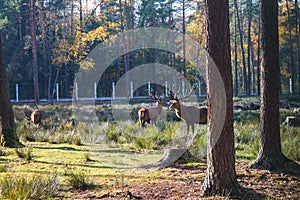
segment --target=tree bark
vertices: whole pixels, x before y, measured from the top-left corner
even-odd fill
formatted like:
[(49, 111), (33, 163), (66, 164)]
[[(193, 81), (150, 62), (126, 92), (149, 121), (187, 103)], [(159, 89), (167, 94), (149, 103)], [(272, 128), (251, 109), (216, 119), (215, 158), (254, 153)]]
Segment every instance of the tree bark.
[[(249, 0), (249, 5), (248, 10), (249, 8), (248, 21), (248, 49), (247, 66), (248, 69), (247, 74), (247, 88), (246, 90), (248, 95), (252, 94), (251, 93), (251, 56), (252, 56), (251, 49), (252, 44), (251, 37), (251, 29), (252, 13), (252, 0)], [(253, 74), (255, 72), (253, 71), (252, 71)]]
[(295, 0), (296, 17), (296, 24), (297, 34), (296, 38), (297, 46), (297, 58), (298, 64), (297, 62), (298, 70), (298, 94), (300, 97), (300, 33), (299, 16), (299, 11), (298, 2), (299, 1)]
[(34, 90), (34, 96), (35, 102), (39, 102), (39, 93), (38, 74), (38, 68), (37, 57), (37, 53), (36, 34), (36, 26), (35, 7), (35, 0), (31, 0), (29, 1), (30, 17), (30, 22), (31, 34), (32, 52), (32, 60), (33, 72)]
[(289, 5), (289, 1), (286, 0), (286, 6), (288, 18), (288, 23), (289, 39), (289, 44), (291, 49), (289, 50), (290, 54), (290, 59), (289, 57), (288, 65), (290, 70), (291, 76), (290, 75), (291, 80), (291, 84), (292, 94), (294, 94), (294, 75), (295, 77), (294, 68), (295, 68), (294, 63), (294, 57), (293, 46), (292, 31), (292, 27), (290, 13)]
[(235, 5), (234, 7), (234, 16), (233, 14), (234, 18), (234, 60), (235, 76), (235, 87), (234, 92), (235, 90), (235, 96), (238, 96), (239, 92), (239, 90), (238, 83), (239, 85), (238, 76), (238, 63), (237, 46), (237, 13)]
[(258, 156), (252, 166), (256, 168), (264, 168), (270, 170), (281, 170), (293, 172), (296, 167), (299, 173), (299, 165), (295, 164), (293, 168), (287, 167), (287, 164), (293, 163), (284, 156), (281, 149), (279, 119), (279, 77), (280, 73), (279, 62), (279, 46), (278, 23), (278, 3), (274, 0), (260, 0), (260, 5), (261, 21), (262, 25), (261, 30), (262, 52), (261, 84), (261, 99), (260, 122), (261, 120), (260, 129), (260, 148)]
[(234, 0), (234, 6), (236, 11), (237, 19), (237, 25), (239, 30), (240, 38), (242, 58), (243, 70), (244, 86), (244, 90), (248, 96), (250, 95), (250, 91), (248, 91), (248, 86), (249, 82), (248, 84), (246, 65), (245, 56), (244, 44), (243, 39), (243, 33), (240, 20), (239, 12), (237, 4), (237, 2), (238, 1)]
[[(230, 50), (229, 23), (229, 4), (228, 0), (217, 0), (213, 1), (209, 0), (205, 0), (205, 11), (206, 45), (206, 49), (210, 57), (207, 61), (207, 90), (208, 114), (208, 143), (207, 170), (206, 177), (202, 186), (202, 196), (221, 195), (235, 195), (239, 194), (239, 186), (236, 179), (235, 162), (234, 137), (233, 122), (233, 111), (232, 78)], [(218, 102), (214, 100), (219, 95), (214, 86), (216, 83), (211, 80), (214, 75), (210, 73), (211, 61), (212, 59), (220, 72), (225, 88), (226, 94), (226, 112), (224, 125), (219, 138), (216, 138), (216, 134), (213, 128), (212, 119), (218, 117), (213, 115), (212, 114), (212, 108), (217, 105), (212, 105), (212, 103)]]
[(21, 144), (16, 134), (16, 129), (14, 119), (14, 115), (10, 101), (10, 98), (8, 81), (6, 73), (6, 69), (4, 63), (2, 52), (2, 44), (1, 35), (0, 37), (0, 146), (5, 145), (3, 146), (14, 147), (21, 146)]

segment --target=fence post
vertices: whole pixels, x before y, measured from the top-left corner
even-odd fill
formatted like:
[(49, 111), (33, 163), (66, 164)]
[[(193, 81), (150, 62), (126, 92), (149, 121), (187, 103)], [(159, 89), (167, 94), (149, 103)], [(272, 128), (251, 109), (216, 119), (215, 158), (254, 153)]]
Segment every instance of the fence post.
[(112, 99), (115, 99), (115, 82), (112, 82)]
[(165, 96), (168, 96), (168, 83), (169, 82), (165, 81)]
[(292, 78), (290, 78), (289, 80), (289, 84), (290, 88), (289, 86), (290, 94), (293, 94), (292, 82)]
[(182, 96), (186, 95), (185, 94), (185, 84), (183, 80), (182, 82)]
[(151, 84), (152, 83), (148, 82), (148, 96), (150, 96), (151, 92)]
[(17, 83), (16, 86), (16, 102), (19, 102), (19, 88)]
[(75, 100), (78, 100), (78, 85), (79, 84), (75, 83)]
[(133, 98), (133, 82), (131, 80), (130, 85), (130, 97)]
[(56, 83), (56, 100), (59, 101), (59, 85), (60, 84)]
[(94, 86), (94, 98), (96, 101), (97, 97), (97, 83), (95, 81)]
[(198, 84), (198, 88), (199, 96), (201, 96), (201, 83), (199, 79)]

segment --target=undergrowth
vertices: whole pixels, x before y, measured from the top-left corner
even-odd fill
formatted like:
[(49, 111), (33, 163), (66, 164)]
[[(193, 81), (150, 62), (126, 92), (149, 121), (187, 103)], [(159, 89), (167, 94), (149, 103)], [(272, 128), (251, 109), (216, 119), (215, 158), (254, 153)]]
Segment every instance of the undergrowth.
[(36, 176), (27, 176), (7, 175), (0, 178), (0, 193), (1, 199), (46, 199), (54, 197), (57, 195), (60, 185), (57, 174), (51, 174), (53, 175), (45, 176), (38, 175)]

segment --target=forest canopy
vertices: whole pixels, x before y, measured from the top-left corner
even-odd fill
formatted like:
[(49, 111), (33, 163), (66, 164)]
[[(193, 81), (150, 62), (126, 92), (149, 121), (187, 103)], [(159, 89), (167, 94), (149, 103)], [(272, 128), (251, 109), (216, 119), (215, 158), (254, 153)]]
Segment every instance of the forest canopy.
[[(139, 1), (127, 0), (100, 0), (1, 0), (0, 5), (0, 27), (3, 40), (3, 51), (10, 87), (11, 98), (16, 100), (16, 84), (18, 84), (20, 99), (53, 99), (56, 91), (56, 84), (60, 85), (59, 96), (63, 98), (71, 98), (73, 89), (75, 77), (81, 62), (95, 46), (121, 33), (135, 28), (152, 27), (159, 27), (171, 29), (187, 35), (204, 46), (204, 6), (202, 1), (182, 0), (143, 0)], [(258, 1), (229, 0), (231, 52), (234, 86), (234, 95), (258, 95), (260, 91), (260, 79), (259, 64), (261, 59), (260, 50), (260, 25)], [(300, 57), (299, 42), (299, 14), (297, 1), (290, 1), (278, 1), (279, 11), (280, 68), (281, 76), (280, 93), (297, 93), (299, 86), (299, 61)], [(116, 82), (126, 72), (136, 66), (149, 63), (158, 63), (170, 66), (180, 72), (192, 83), (201, 80), (195, 69), (195, 65), (186, 61), (186, 59), (173, 53), (155, 49), (140, 49), (121, 56), (112, 63), (99, 82), (103, 87), (97, 89), (97, 97), (110, 97), (112, 92), (112, 82)], [(145, 87), (135, 93), (137, 95), (144, 95)]]

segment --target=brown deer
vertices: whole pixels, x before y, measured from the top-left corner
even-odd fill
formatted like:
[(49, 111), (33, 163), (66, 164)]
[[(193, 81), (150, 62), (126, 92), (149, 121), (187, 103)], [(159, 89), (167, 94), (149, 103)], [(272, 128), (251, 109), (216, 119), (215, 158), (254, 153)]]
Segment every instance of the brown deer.
[(32, 123), (39, 126), (42, 126), (42, 114), (39, 109), (37, 105), (35, 103), (36, 109), (33, 110), (31, 114), (32, 115), (29, 115), (26, 113), (27, 109), (28, 106), (25, 106), (24, 109), (24, 114), (26, 119)]
[(189, 133), (189, 129), (191, 125), (192, 131), (194, 134), (194, 124), (206, 124), (207, 122), (207, 107), (205, 106), (195, 107), (197, 106), (186, 106), (179, 102), (181, 100), (190, 96), (193, 90), (193, 87), (190, 92), (185, 96), (180, 98), (177, 97), (176, 93), (172, 92), (172, 90), (170, 90), (170, 104), (169, 109), (174, 110), (176, 114), (176, 116), (185, 122), (186, 122), (187, 126), (187, 133)]
[(70, 118), (72, 119), (68, 119), (65, 124), (65, 127), (68, 129), (73, 129), (75, 127), (76, 123), (74, 118)]
[(150, 124), (156, 124), (156, 121), (158, 117), (162, 111), (162, 107), (168, 107), (168, 104), (163, 101), (164, 99), (165, 98), (160, 98), (156, 96), (150, 95), (150, 97), (156, 100), (156, 105), (152, 105), (154, 106), (140, 108), (138, 112), (140, 125), (142, 127), (144, 127), (146, 122), (147, 122)]

